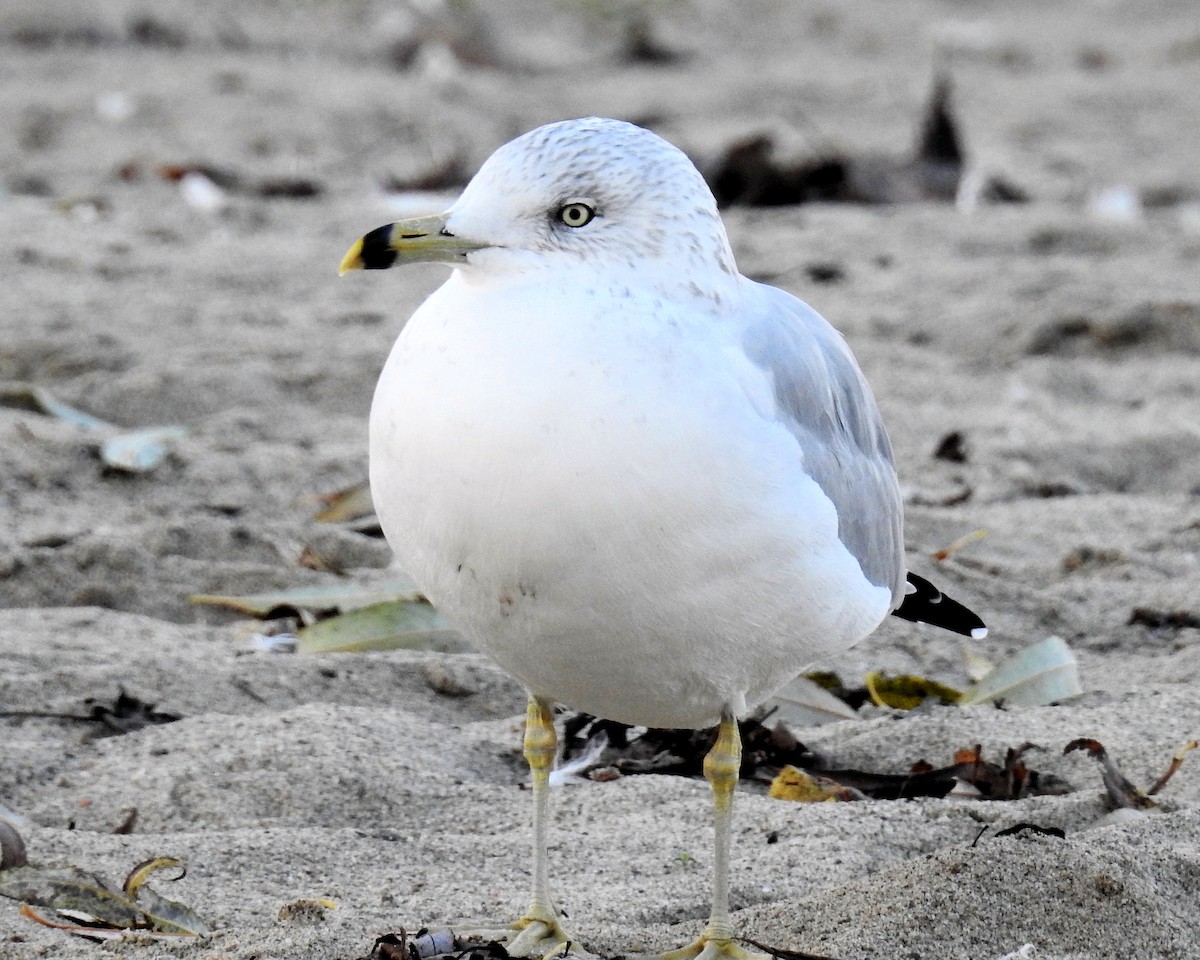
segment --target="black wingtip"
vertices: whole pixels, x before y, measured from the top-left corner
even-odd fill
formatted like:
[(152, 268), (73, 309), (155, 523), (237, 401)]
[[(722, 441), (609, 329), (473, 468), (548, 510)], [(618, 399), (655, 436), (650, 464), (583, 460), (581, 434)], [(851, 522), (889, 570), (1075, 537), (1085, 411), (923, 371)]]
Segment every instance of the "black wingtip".
[(987, 628), (983, 621), (971, 610), (941, 592), (929, 581), (909, 571), (907, 578), (910, 589), (900, 606), (891, 613), (896, 617), (914, 622), (932, 625), (974, 639), (981, 639), (987, 635)]

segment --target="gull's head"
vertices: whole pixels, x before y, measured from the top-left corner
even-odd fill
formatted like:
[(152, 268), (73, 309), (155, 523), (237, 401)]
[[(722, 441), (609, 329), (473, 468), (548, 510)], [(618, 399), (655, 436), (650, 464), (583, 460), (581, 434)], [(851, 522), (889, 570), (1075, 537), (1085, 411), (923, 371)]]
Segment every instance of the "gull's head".
[(577, 263), (613, 270), (627, 268), (646, 276), (655, 274), (713, 278), (713, 282), (726, 283), (738, 275), (713, 196), (697, 169), (683, 152), (648, 130), (617, 120), (590, 118), (547, 124), (502, 146), (490, 156), (445, 215), (397, 222), (374, 230), (355, 243), (342, 263), (342, 272), (355, 269), (381, 269), (408, 262), (437, 261), (450, 263), (471, 273), (504, 274)]

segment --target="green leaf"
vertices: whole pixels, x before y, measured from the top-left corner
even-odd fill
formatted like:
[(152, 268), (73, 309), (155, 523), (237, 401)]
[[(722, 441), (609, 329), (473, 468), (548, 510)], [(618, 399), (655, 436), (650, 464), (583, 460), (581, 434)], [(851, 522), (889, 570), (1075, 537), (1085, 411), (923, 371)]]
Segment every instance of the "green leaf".
[[(157, 858), (134, 869), (142, 874), (136, 885), (127, 882), (127, 891), (113, 891), (101, 878), (74, 867), (55, 869), (25, 866), (3, 871), (0, 875), (0, 895), (19, 900), (26, 904), (47, 908), (77, 923), (80, 917), (89, 918), (88, 925), (67, 925), (67, 929), (85, 936), (93, 936), (101, 930), (147, 930), (169, 935), (195, 935), (209, 932), (209, 926), (186, 906), (165, 898), (143, 884), (149, 873), (167, 866), (181, 866), (180, 862), (171, 858)], [(59, 927), (62, 922), (32, 914), (29, 919)]]
[(167, 879), (180, 880), (186, 873), (183, 862), (177, 858), (160, 856), (139, 863), (130, 871), (123, 885), (123, 891), (146, 915), (152, 928), (160, 933), (175, 934), (196, 934), (209, 932), (208, 925), (187, 906), (162, 896), (145, 884), (151, 875), (163, 869), (180, 869), (180, 876)]
[(779, 707), (773, 716), (791, 727), (810, 727), (847, 719), (858, 719), (858, 714), (846, 703), (820, 684), (806, 676), (798, 676), (777, 692), (769, 702), (770, 707)]
[(254, 616), (263, 616), (272, 610), (283, 607), (314, 612), (331, 611), (345, 612), (388, 601), (415, 602), (424, 598), (411, 581), (399, 576), (374, 584), (365, 584), (349, 581), (338, 581), (323, 585), (265, 592), (251, 595), (215, 595), (199, 594), (188, 596), (189, 603), (223, 606)]
[(427, 649), (458, 651), (466, 648), (441, 615), (425, 600), (402, 599), (379, 603), (323, 620), (301, 629), (298, 634), (297, 652), (316, 653), (403, 649)]
[(187, 428), (176, 426), (160, 426), (120, 433), (106, 440), (101, 447), (101, 458), (107, 466), (134, 474), (148, 472), (160, 465), (174, 443), (188, 434)]
[(109, 889), (101, 878), (74, 867), (55, 869), (24, 866), (0, 872), (0, 895), (35, 905), (94, 917), (111, 926), (126, 928), (132, 928), (142, 923), (144, 912), (123, 894)]
[(1004, 661), (966, 691), (959, 702), (965, 706), (1002, 699), (1006, 705), (1034, 706), (1045, 705), (1079, 695), (1083, 692), (1079, 679), (1077, 661), (1061, 637), (1052, 636), (1024, 648), (1012, 657)]
[(48, 390), (31, 384), (20, 382), (0, 383), (0, 406), (26, 410), (51, 416), (69, 423), (88, 429), (112, 429), (113, 425), (74, 408), (54, 397)]

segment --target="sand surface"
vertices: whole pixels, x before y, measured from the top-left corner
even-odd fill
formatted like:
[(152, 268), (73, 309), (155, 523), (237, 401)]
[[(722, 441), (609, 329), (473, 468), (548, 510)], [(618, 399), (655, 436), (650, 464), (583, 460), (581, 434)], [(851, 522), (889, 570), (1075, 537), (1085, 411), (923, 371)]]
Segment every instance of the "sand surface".
[[(739, 800), (732, 898), (745, 933), (773, 946), (855, 958), (1200, 958), (1200, 765), (1186, 763), (1152, 813), (1109, 816), (1095, 761), (1061, 749), (1076, 736), (1096, 737), (1143, 788), (1200, 728), (1198, 630), (1129, 623), (1134, 608), (1200, 612), (1200, 27), (1192, 2), (968, 5), (964, 2), (669, 4), (655, 18), (656, 37), (688, 57), (662, 67), (622, 63), (619, 25), (561, 2), (490, 5), (493, 66), (464, 67), (436, 44), (413, 49), (415, 14), (396, 2), (165, 3), (8, 0), (0, 11), (0, 380), (28, 382), (123, 428), (179, 424), (191, 431), (154, 473), (134, 477), (104, 470), (91, 433), (35, 413), (0, 407), (0, 709), (76, 711), (123, 688), (184, 719), (109, 739), (57, 720), (0, 720), (0, 803), (23, 819), (31, 861), (82, 866), (116, 878), (150, 855), (185, 857), (189, 875), (161, 892), (191, 904), (217, 931), (196, 943), (93, 945), (20, 919), (15, 902), (0, 899), (0, 957), (363, 958), (381, 933), (471, 917), (511, 918), (523, 905), (528, 877), (528, 798), (519, 751), (522, 690), (477, 654), (274, 655), (255, 651), (245, 619), (186, 603), (192, 592), (246, 592), (335, 580), (298, 562), (306, 544), (361, 580), (380, 576), (390, 557), (382, 541), (312, 521), (313, 495), (357, 483), (366, 473), (366, 418), (375, 378), (404, 317), (445, 275), (436, 265), (337, 281), (334, 268), (354, 237), (395, 217), (380, 184), (432, 171), (457, 156), (469, 172), (498, 144), (541, 121), (595, 113), (643, 121), (703, 160), (739, 135), (768, 130), (791, 152), (906, 153), (937, 61), (949, 72), (972, 166), (1020, 185), (1033, 202), (963, 213), (948, 205), (731, 209), (726, 218), (742, 270), (805, 297), (844, 331), (874, 387), (890, 427), (907, 499), (909, 564), (976, 608), (993, 627), (980, 652), (995, 660), (1053, 633), (1077, 651), (1086, 693), (1068, 705), (1013, 710), (938, 708), (907, 716), (866, 708), (861, 719), (800, 733), (839, 764), (893, 773), (977, 743), (992, 758), (1028, 740), (1045, 747), (1029, 763), (1072, 784), (1068, 795), (993, 803), (958, 799), (797, 805), (746, 788)], [(707, 911), (711, 833), (704, 782), (652, 775), (570, 785), (557, 792), (551, 866), (576, 936), (606, 957), (675, 946), (695, 935)], [(895, 621), (830, 667), (853, 679), (878, 668), (966, 682), (959, 640)], [(203, 163), (240, 177), (218, 210), (192, 206), (156, 166)], [(265, 198), (257, 185), (287, 176), (319, 184), (315, 199)], [(990, 834), (1022, 820), (1063, 829), (1067, 837)], [(932, 456), (949, 431), (965, 436), (965, 463)], [(940, 564), (930, 554), (980, 527), (988, 534)], [(331, 898), (336, 910), (284, 911), (304, 898)], [(131, 806), (139, 812), (132, 834), (112, 834)], [(842, 278), (817, 284), (812, 269), (833, 264)], [(445, 695), (449, 675), (467, 695)]]

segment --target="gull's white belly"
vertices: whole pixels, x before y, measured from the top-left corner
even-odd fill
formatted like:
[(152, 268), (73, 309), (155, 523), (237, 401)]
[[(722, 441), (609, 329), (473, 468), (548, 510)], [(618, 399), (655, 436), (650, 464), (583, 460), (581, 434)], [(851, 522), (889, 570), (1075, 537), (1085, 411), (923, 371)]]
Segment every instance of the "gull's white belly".
[(456, 276), (425, 303), (400, 337), (384, 370), (371, 415), (371, 483), (380, 521), (401, 565), (456, 627), (538, 695), (620, 721), (658, 726), (698, 726), (715, 719), (726, 705), (740, 712), (765, 698), (815, 659), (839, 651), (870, 633), (890, 609), (890, 590), (871, 585), (838, 539), (835, 508), (803, 470), (802, 452), (788, 430), (763, 413), (758, 372), (722, 337), (692, 335), (689, 319), (651, 324), (631, 314), (562, 317), (562, 323), (538, 319), (557, 309), (553, 291), (527, 294), (520, 315), (488, 303)]

